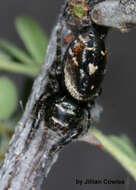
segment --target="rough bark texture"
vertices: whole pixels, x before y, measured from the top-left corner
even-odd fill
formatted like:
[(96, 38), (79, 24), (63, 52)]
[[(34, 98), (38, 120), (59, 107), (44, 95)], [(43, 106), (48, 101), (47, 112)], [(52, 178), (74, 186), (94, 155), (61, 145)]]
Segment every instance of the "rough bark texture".
[[(41, 120), (38, 124), (39, 126), (35, 133), (34, 137), (29, 144), (29, 146), (26, 146), (28, 139), (28, 135), (31, 130), (34, 119), (31, 114), (33, 110), (35, 104), (39, 99), (41, 95), (45, 92), (46, 87), (48, 83), (48, 72), (53, 62), (55, 56), (56, 48), (56, 26), (53, 31), (47, 53), (46, 61), (34, 83), (31, 95), (29, 99), (24, 113), (21, 120), (16, 127), (15, 133), (11, 140), (9, 148), (2, 166), (0, 170), (0, 190), (40, 190), (41, 185), (43, 181), (47, 175), (53, 164), (56, 160), (58, 155), (58, 151), (55, 152), (53, 148), (63, 137), (56, 136), (54, 132), (50, 130), (45, 130), (44, 122)], [(125, 24), (125, 28), (127, 28), (127, 23), (133, 23), (128, 27), (130, 28), (135, 25), (136, 21), (135, 12), (133, 11), (128, 14), (121, 8), (119, 2), (115, 1), (104, 1), (96, 6), (92, 12), (92, 18), (96, 23), (108, 26), (113, 26), (122, 29), (119, 23)], [(68, 32), (68, 30), (64, 23), (63, 31), (64, 37)], [(95, 113), (101, 108), (97, 108), (94, 112), (94, 117), (96, 117), (98, 113)], [(84, 140), (83, 138), (80, 140), (90, 141), (88, 136)], [(98, 143), (95, 138), (91, 143)]]
[(35, 134), (35, 136), (28, 147), (26, 147), (27, 138), (32, 126), (34, 119), (31, 115), (35, 103), (43, 92), (48, 82), (48, 75), (47, 73), (49, 68), (53, 61), (55, 54), (55, 49), (56, 37), (55, 33), (56, 31), (56, 27), (52, 34), (50, 43), (48, 48), (47, 55), (45, 63), (42, 68), (40, 73), (36, 79), (34, 83), (31, 95), (29, 99), (24, 113), (21, 120), (16, 127), (14, 135), (10, 143), (9, 149), (7, 153), (3, 164), (0, 171), (0, 190), (7, 190), (16, 189), (20, 190), (29, 189), (36, 189), (36, 190), (40, 189), (40, 185), (41, 185), (44, 178), (48, 173), (52, 165), (56, 161), (57, 153), (53, 155), (51, 149), (60, 139), (54, 132), (49, 130), (47, 132), (45, 129), (44, 123), (41, 121), (38, 129)]
[(131, 29), (135, 27), (136, 27), (136, 1), (134, 0), (122, 0), (118, 1), (114, 0), (106, 0), (108, 1), (104, 1), (98, 4), (93, 8), (92, 13), (91, 15), (94, 22), (99, 25), (111, 27), (120, 29), (122, 32), (126, 32)]

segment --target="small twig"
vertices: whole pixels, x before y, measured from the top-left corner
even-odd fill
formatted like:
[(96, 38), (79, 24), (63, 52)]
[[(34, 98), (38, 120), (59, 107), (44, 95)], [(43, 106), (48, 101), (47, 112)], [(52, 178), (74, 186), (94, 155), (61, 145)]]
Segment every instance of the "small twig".
[(98, 4), (93, 8), (91, 16), (92, 16), (92, 19), (96, 24), (106, 26), (120, 29), (123, 32), (127, 32), (127, 31), (136, 27), (136, 1), (134, 0), (124, 0), (118, 1), (114, 0), (108, 1), (110, 0), (106, 0)]

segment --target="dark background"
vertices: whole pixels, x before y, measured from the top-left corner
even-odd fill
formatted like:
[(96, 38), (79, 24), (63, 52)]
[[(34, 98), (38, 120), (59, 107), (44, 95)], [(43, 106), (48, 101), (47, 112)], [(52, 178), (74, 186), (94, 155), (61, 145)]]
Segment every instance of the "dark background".
[[(99, 129), (107, 134), (112, 134), (119, 135), (123, 133), (128, 135), (136, 145), (136, 134), (135, 120), (136, 118), (135, 113), (136, 103), (135, 99), (136, 95), (136, 87), (135, 83), (136, 79), (136, 51), (135, 53), (136, 45), (136, 29), (126, 34), (123, 34), (116, 30), (113, 30), (109, 35), (107, 39), (108, 59), (108, 71), (103, 84), (103, 93), (98, 101), (104, 108), (100, 123), (96, 125)], [(55, 189), (76, 190), (82, 189), (89, 190), (91, 189), (96, 190), (100, 189), (103, 190), (112, 190), (116, 188), (118, 190), (135, 190), (136, 185), (132, 179), (122, 167), (109, 155), (96, 148), (85, 143), (73, 143), (65, 148), (61, 153), (58, 161), (50, 172), (44, 188), (42, 189), (51, 190)], [(21, 42), (15, 30), (13, 23), (16, 17), (23, 14), (32, 16), (34, 18), (38, 21), (49, 36), (53, 26), (56, 22), (60, 8), (64, 0), (22, 0), (0, 0), (0, 38), (5, 38), (17, 44), (18, 46), (23, 47)], [(75, 184), (75, 180), (76, 176), (78, 179), (93, 178), (97, 179), (100, 178), (125, 179), (126, 185), (88, 185), (80, 186)], [(20, 97), (21, 97), (24, 81), (24, 77), (19, 75), (10, 74), (10, 78), (14, 80), (17, 86), (20, 90)]]

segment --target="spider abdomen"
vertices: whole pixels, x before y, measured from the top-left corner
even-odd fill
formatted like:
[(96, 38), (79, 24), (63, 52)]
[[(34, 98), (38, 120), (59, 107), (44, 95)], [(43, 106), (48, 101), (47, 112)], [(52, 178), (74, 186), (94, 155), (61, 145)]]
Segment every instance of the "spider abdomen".
[(100, 39), (94, 29), (90, 29), (90, 31), (86, 33), (78, 35), (79, 36), (75, 39), (73, 41), (70, 45), (67, 51), (67, 57), (64, 64), (64, 75), (66, 88), (73, 97), (78, 100), (89, 100), (94, 98), (97, 94), (100, 89), (100, 86), (104, 76), (106, 64), (106, 54), (105, 45), (103, 39)]

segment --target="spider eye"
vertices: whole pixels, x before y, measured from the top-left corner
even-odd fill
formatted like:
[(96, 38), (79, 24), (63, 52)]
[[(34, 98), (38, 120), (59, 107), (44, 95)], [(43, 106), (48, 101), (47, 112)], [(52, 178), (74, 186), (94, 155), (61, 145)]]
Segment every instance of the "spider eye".
[(104, 41), (98, 37), (98, 36), (94, 29), (91, 29), (88, 33), (82, 34), (81, 34), (72, 42), (67, 51), (67, 59), (65, 60), (64, 71), (65, 84), (67, 89), (69, 92), (75, 99), (80, 100), (89, 100), (94, 98), (100, 89), (100, 86), (103, 79), (105, 70), (106, 62), (106, 57)]

